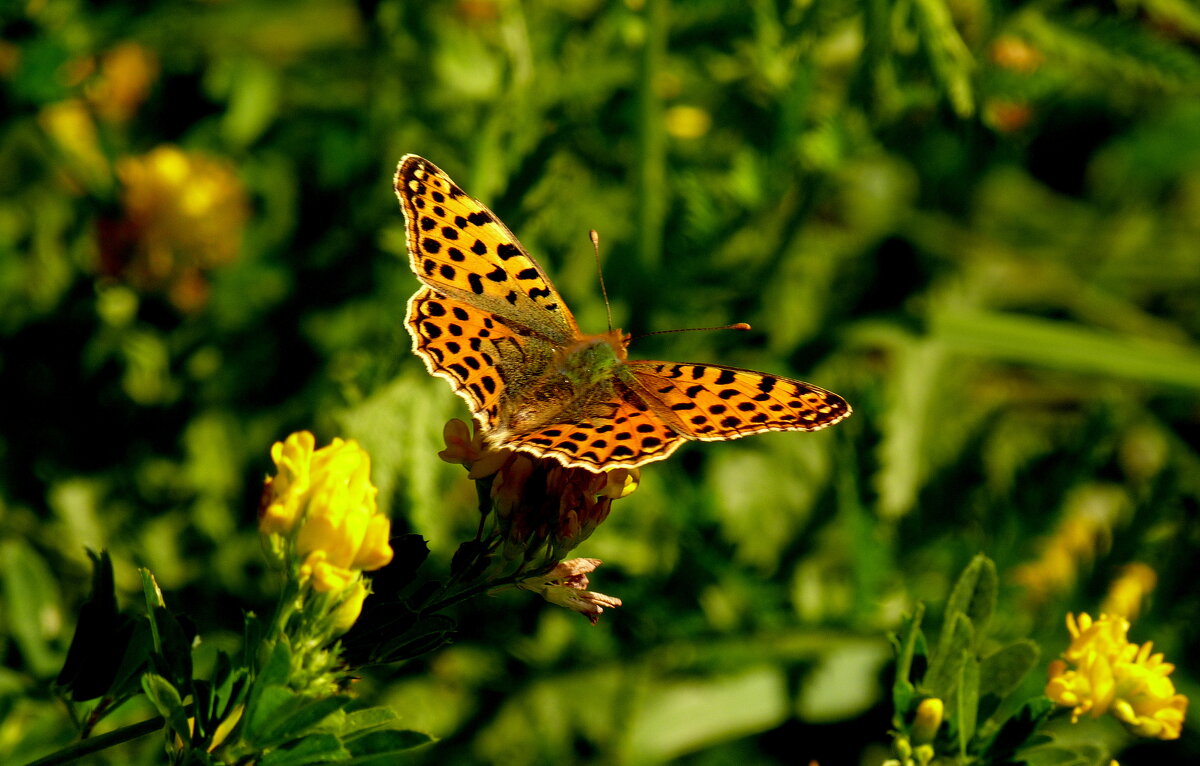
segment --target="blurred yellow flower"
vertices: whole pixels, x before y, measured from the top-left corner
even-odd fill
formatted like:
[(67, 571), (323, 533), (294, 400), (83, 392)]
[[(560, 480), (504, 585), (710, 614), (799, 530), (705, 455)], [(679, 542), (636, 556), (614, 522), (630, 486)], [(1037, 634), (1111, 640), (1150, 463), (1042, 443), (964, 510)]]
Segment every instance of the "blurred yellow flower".
[(375, 501), (377, 490), (370, 481), (370, 458), (356, 442), (334, 439), (330, 445), (314, 451), (315, 440), (309, 432), (299, 432), (272, 446), (271, 454), (277, 468), (277, 476), (266, 479), (259, 523), (261, 533), (287, 537), (293, 560), (299, 562), (299, 575), (318, 591), (337, 592), (356, 584), (360, 572), (381, 568), (390, 562), (393, 554), (389, 543), (390, 521), (378, 511)]
[(1140, 736), (1164, 739), (1179, 738), (1188, 702), (1186, 696), (1177, 693), (1169, 676), (1175, 666), (1164, 662), (1162, 653), (1151, 655), (1152, 641), (1140, 646), (1127, 641), (1129, 622), (1122, 617), (1103, 615), (1095, 621), (1085, 612), (1076, 619), (1072, 613), (1067, 616), (1067, 625), (1073, 639), (1062, 658), (1050, 663), (1046, 695), (1058, 705), (1072, 708), (1072, 721), (1084, 714), (1097, 718), (1107, 712), (1123, 723), (1130, 731)]
[(1113, 527), (1117, 524), (1128, 505), (1128, 498), (1120, 488), (1099, 484), (1080, 486), (1068, 499), (1064, 516), (1054, 531), (1039, 543), (1039, 554), (1035, 560), (1019, 565), (1013, 569), (1012, 578), (1019, 585), (1024, 587), (1026, 600), (1033, 605), (1045, 604), (1053, 596), (1068, 592), (1076, 583), (1080, 569), (1089, 564), (1099, 552), (1107, 548), (1111, 540)]
[(999, 67), (1021, 73), (1027, 74), (1037, 70), (1044, 61), (1044, 54), (1028, 42), (1018, 37), (1011, 35), (1003, 35), (996, 38), (990, 49), (990, 59)]
[(1122, 568), (1120, 575), (1111, 584), (1101, 608), (1102, 612), (1111, 615), (1116, 615), (1132, 619), (1137, 617), (1145, 600), (1154, 589), (1157, 583), (1157, 575), (1151, 567), (1141, 562), (1133, 562)]
[(101, 149), (97, 128), (84, 102), (77, 99), (71, 99), (44, 106), (38, 114), (39, 126), (61, 153), (61, 175), (66, 183), (78, 194), (90, 189), (105, 189), (111, 187), (111, 175), (108, 161)]
[(984, 104), (982, 114), (985, 124), (1002, 133), (1014, 133), (1026, 127), (1031, 121), (1034, 115), (1033, 109), (1028, 103), (999, 99), (987, 99)]
[(102, 271), (112, 276), (122, 277), (141, 290), (165, 290), (173, 303), (184, 312), (199, 309), (207, 300), (207, 282), (202, 273), (234, 260), (240, 251), (243, 230), (250, 212), (244, 187), (229, 163), (165, 144), (144, 155), (119, 159), (115, 170), (121, 185), (122, 218), (103, 222), (99, 229)]
[(695, 139), (704, 136), (710, 129), (712, 120), (711, 115), (706, 111), (698, 107), (686, 105), (676, 105), (667, 109), (664, 115), (666, 130), (673, 137), (683, 139)]
[(112, 122), (127, 122), (148, 96), (152, 85), (158, 74), (158, 61), (152, 52), (137, 43), (124, 42), (101, 55), (97, 75), (85, 85), (84, 93), (100, 118)]
[(6, 40), (0, 40), (0, 77), (9, 78), (18, 68), (21, 61), (21, 50), (19, 46)]

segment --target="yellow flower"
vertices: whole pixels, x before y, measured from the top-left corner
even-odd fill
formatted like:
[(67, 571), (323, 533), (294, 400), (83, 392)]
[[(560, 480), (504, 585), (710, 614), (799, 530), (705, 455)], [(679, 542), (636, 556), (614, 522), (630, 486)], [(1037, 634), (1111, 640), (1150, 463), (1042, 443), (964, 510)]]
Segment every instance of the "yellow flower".
[(271, 454), (278, 470), (277, 476), (267, 478), (260, 515), (260, 532), (287, 537), (293, 559), (300, 562), (299, 575), (320, 592), (337, 592), (357, 582), (359, 572), (377, 569), (390, 562), (393, 552), (389, 544), (390, 521), (378, 512), (375, 501), (377, 490), (370, 481), (370, 458), (356, 442), (334, 439), (330, 445), (314, 451), (315, 440), (309, 432), (299, 432), (272, 446)]
[(366, 583), (361, 577), (347, 593), (342, 595), (342, 599), (331, 615), (335, 630), (339, 633), (347, 632), (358, 618), (361, 612), (364, 601), (369, 592)]
[(44, 106), (38, 114), (39, 125), (60, 151), (66, 173), (62, 178), (76, 191), (81, 192), (87, 189), (102, 189), (112, 186), (108, 160), (102, 151), (96, 126), (84, 102), (78, 99), (70, 99)]
[(1124, 617), (1103, 615), (1095, 621), (1086, 612), (1077, 619), (1069, 614), (1066, 621), (1073, 640), (1061, 659), (1051, 663), (1045, 693), (1055, 704), (1072, 708), (1072, 721), (1086, 713), (1096, 719), (1108, 711), (1136, 735), (1163, 739), (1179, 738), (1187, 705), (1187, 697), (1177, 693), (1169, 676), (1175, 666), (1164, 662), (1162, 653), (1151, 655), (1152, 641), (1141, 645), (1130, 643), (1126, 637), (1130, 624)]
[(137, 43), (125, 42), (104, 53), (100, 58), (98, 76), (85, 86), (86, 95), (100, 117), (111, 122), (127, 122), (145, 100), (158, 73), (158, 62), (153, 53)]
[(243, 230), (250, 211), (244, 188), (230, 164), (170, 146), (161, 146), (144, 155), (119, 159), (115, 168), (122, 187), (123, 216), (116, 221), (106, 221), (98, 228), (102, 272), (123, 278), (143, 290), (164, 290), (177, 308), (188, 311), (200, 308), (208, 298), (207, 282), (202, 273), (234, 260), (240, 251)]
[(308, 495), (310, 482), (309, 478), (315, 443), (315, 439), (309, 431), (292, 433), (284, 442), (276, 442), (271, 449), (271, 457), (278, 470), (277, 476), (267, 478), (264, 485), (264, 493), (259, 522), (261, 531), (265, 534), (289, 532), (294, 527)]
[(1044, 62), (1044, 56), (1041, 51), (1021, 38), (1009, 35), (1004, 35), (997, 38), (992, 44), (990, 52), (990, 59), (999, 67), (1023, 74), (1034, 72)]
[(542, 595), (547, 601), (583, 614), (595, 626), (605, 607), (614, 608), (622, 605), (621, 599), (586, 590), (589, 583), (587, 574), (595, 570), (602, 562), (600, 559), (579, 558), (561, 562), (550, 572), (546, 575), (527, 578), (518, 583), (519, 587)]
[(1101, 608), (1102, 612), (1112, 615), (1117, 615), (1132, 619), (1138, 616), (1143, 602), (1155, 588), (1157, 581), (1157, 576), (1153, 569), (1144, 563), (1133, 562), (1123, 568), (1118, 578), (1111, 584)]
[(1075, 491), (1068, 500), (1065, 514), (1055, 530), (1039, 543), (1039, 554), (1036, 559), (1015, 567), (1012, 574), (1013, 579), (1025, 589), (1025, 597), (1032, 605), (1040, 605), (1074, 587), (1080, 571), (1094, 560), (1097, 554), (1108, 547), (1115, 526), (1127, 505), (1128, 498), (1119, 488), (1103, 485), (1087, 485)]
[(702, 137), (709, 131), (712, 122), (711, 115), (706, 111), (698, 107), (686, 105), (676, 105), (667, 109), (664, 115), (667, 133), (674, 137), (682, 139), (694, 139)]

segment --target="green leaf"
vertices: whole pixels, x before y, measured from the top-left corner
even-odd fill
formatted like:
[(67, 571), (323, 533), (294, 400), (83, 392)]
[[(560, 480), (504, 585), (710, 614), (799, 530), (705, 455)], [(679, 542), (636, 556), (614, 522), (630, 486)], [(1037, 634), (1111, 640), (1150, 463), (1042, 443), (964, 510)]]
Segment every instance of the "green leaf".
[(956, 713), (954, 721), (957, 730), (960, 755), (965, 757), (970, 743), (975, 734), (979, 699), (980, 667), (972, 651), (963, 651), (961, 666), (955, 697)]
[(151, 672), (147, 672), (142, 677), (142, 687), (150, 701), (166, 721), (169, 728), (184, 742), (191, 742), (191, 735), (186, 714), (179, 691), (166, 678)]
[(405, 633), (392, 639), (387, 640), (372, 648), (371, 655), (371, 662), (382, 663), (395, 662), (419, 656), (440, 647), (453, 639), (454, 631), (457, 626), (454, 620), (442, 615), (431, 615), (423, 617)]
[(913, 0), (912, 11), (933, 74), (955, 112), (960, 118), (969, 118), (974, 112), (974, 99), (972, 83), (972, 72), (974, 65), (970, 50), (956, 28), (950, 9), (950, 4), (942, 0)]
[(72, 701), (83, 701), (105, 696), (116, 698), (123, 696), (118, 679), (125, 681), (129, 677), (118, 675), (131, 648), (139, 649), (134, 659), (139, 677), (149, 654), (149, 643), (135, 643), (134, 634), (136, 626), (146, 627), (142, 621), (119, 613), (116, 602), (113, 571), (110, 557), (105, 550), (98, 554), (88, 550), (93, 565), (92, 588), (89, 598), (80, 608), (75, 631), (63, 666), (56, 680), (57, 685), (69, 691)]
[(1025, 703), (1014, 715), (1007, 719), (987, 748), (990, 758), (996, 763), (1005, 763), (1015, 759), (1018, 750), (1029, 746), (1038, 728), (1056, 707), (1046, 696), (1038, 696)]
[(37, 676), (46, 676), (55, 672), (63, 658), (51, 642), (56, 636), (46, 627), (63, 619), (59, 593), (52, 573), (43, 558), (30, 546), (20, 539), (7, 539), (0, 546), (0, 595), (3, 599), (5, 627), (10, 629), (25, 661)]
[(347, 714), (339, 734), (345, 742), (352, 738), (380, 728), (391, 728), (398, 724), (400, 719), (396, 711), (389, 707), (379, 707), (366, 708), (354, 711)]
[(337, 736), (327, 733), (315, 733), (297, 740), (283, 747), (267, 752), (259, 762), (263, 766), (303, 766), (307, 764), (322, 763), (332, 761), (343, 762), (352, 755), (342, 745)]
[(210, 681), (201, 679), (193, 679), (191, 686), (193, 698), (193, 706), (195, 733), (198, 741), (205, 741), (211, 736), (211, 732), (215, 727), (210, 728), (211, 710), (213, 702), (212, 685)]
[(248, 670), (242, 667), (234, 668), (230, 657), (224, 652), (218, 652), (213, 673), (213, 693), (209, 715), (213, 731), (221, 724), (244, 699), (248, 686)]
[(1058, 745), (1033, 749), (1022, 753), (1022, 762), (1030, 766), (1103, 766), (1111, 760), (1107, 755), (1105, 750), (1097, 746), (1084, 744), (1077, 744), (1070, 746), (1064, 746)]
[(631, 759), (636, 762), (661, 762), (725, 741), (733, 741), (752, 733), (769, 731), (790, 718), (791, 710), (787, 680), (781, 666), (765, 664), (757, 667), (752, 666), (731, 674), (712, 675), (684, 680), (662, 679), (652, 685), (631, 715), (631, 728), (628, 734)]
[(175, 684), (182, 687), (190, 683), (192, 675), (191, 640), (181, 624), (165, 607), (161, 591), (151, 571), (142, 567), (139, 571), (142, 580), (144, 596), (149, 614), (155, 652), (150, 659), (155, 670), (168, 678)]
[(958, 611), (948, 625), (949, 631), (943, 630), (944, 646), (940, 646), (932, 661), (921, 686), (931, 695), (948, 702), (957, 687), (960, 678), (961, 666), (974, 644), (974, 631), (971, 622), (965, 614)]
[(255, 680), (255, 685), (285, 685), (290, 677), (291, 671), (291, 654), (290, 645), (285, 637), (281, 637), (271, 648), (271, 652), (259, 672)]
[(171, 679), (173, 683), (184, 689), (191, 681), (193, 668), (191, 652), (191, 641), (180, 622), (164, 608), (155, 608), (151, 618), (152, 625), (156, 627), (161, 641), (160, 654), (151, 656), (151, 661), (161, 673)]
[(893, 724), (899, 728), (903, 717), (910, 707), (916, 690), (910, 676), (913, 659), (922, 636), (920, 625), (924, 612), (924, 604), (918, 603), (912, 615), (902, 621), (901, 630), (897, 637), (896, 654), (897, 652), (896, 672), (892, 690), (894, 715), (899, 719)]
[(1037, 644), (1029, 640), (1021, 640), (1006, 646), (983, 659), (981, 663), (979, 689), (980, 696), (991, 694), (1003, 698), (1019, 685), (1022, 680), (1036, 664), (1040, 655), (1040, 649)]
[(993, 312), (972, 311), (968, 313), (945, 313), (934, 316), (932, 332), (959, 353), (1073, 372), (1191, 388), (1200, 388), (1200, 353), (1189, 347), (1137, 337), (1125, 336), (1073, 323)]
[(950, 620), (955, 613), (965, 614), (972, 624), (976, 643), (982, 642), (997, 601), (998, 581), (995, 565), (991, 560), (982, 554), (977, 554), (962, 572), (953, 589), (947, 603), (942, 633), (939, 638), (939, 652), (943, 641), (947, 640), (947, 631), (951, 629)]
[(147, 669), (153, 647), (151, 620), (143, 614), (134, 618), (131, 636), (116, 670), (110, 693), (118, 697), (132, 695), (141, 689), (141, 676)]
[(368, 756), (375, 756), (391, 753), (397, 753), (431, 743), (435, 740), (428, 734), (410, 730), (392, 729), (388, 730), (370, 732), (346, 742), (349, 751), (357, 758)]
[(330, 715), (339, 710), (351, 701), (350, 697), (341, 695), (315, 699), (299, 694), (288, 688), (280, 685), (269, 685), (262, 690), (249, 713), (245, 736), (246, 741), (261, 749), (270, 748), (295, 739), (319, 724)]

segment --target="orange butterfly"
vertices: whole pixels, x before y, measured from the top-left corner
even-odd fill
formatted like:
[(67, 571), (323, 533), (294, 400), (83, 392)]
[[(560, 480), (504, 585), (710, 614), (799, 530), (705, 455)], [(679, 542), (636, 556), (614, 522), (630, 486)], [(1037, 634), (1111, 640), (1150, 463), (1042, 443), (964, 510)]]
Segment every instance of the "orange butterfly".
[(629, 336), (618, 330), (592, 335), (584, 335), (543, 269), (488, 207), (468, 195), (431, 161), (407, 154), (399, 165), (393, 182), (405, 216), (411, 267), (424, 285), (409, 301), (406, 323), (416, 351), (432, 374), (447, 379), (467, 402), (491, 446), (518, 450), (597, 472), (618, 467), (631, 468), (669, 457), (685, 440), (726, 440), (767, 431), (820, 429), (845, 419), (852, 410), (840, 396), (801, 381), (720, 365), (627, 360)]

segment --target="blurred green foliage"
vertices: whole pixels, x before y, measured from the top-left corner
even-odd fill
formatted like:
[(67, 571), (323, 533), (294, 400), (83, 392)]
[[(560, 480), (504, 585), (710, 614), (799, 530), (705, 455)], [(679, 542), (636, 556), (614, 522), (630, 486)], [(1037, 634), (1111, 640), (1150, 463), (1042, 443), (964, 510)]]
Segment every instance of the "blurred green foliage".
[[(189, 612), (211, 652), (236, 646), (243, 610), (267, 611), (277, 583), (264, 567), (253, 519), (270, 443), (301, 427), (361, 441), (397, 530), (424, 534), (441, 565), (476, 526), (474, 491), (460, 469), (437, 460), (442, 424), (464, 408), (410, 353), (403, 306), (418, 284), (407, 268), (402, 219), (389, 186), (395, 162), (407, 151), (427, 156), (490, 206), (545, 265), (586, 330), (605, 326), (586, 231), (598, 229), (616, 324), (634, 333), (747, 320), (755, 331), (660, 336), (634, 344), (636, 358), (713, 361), (800, 377), (846, 396), (856, 415), (833, 430), (691, 446), (644, 471), (642, 485), (578, 552), (607, 562), (592, 586), (626, 601), (597, 627), (521, 593), (463, 603), (457, 644), (418, 662), (369, 674), (358, 691), (441, 741), (412, 758), (417, 763), (879, 763), (890, 723), (888, 632), (921, 600), (942, 604), (956, 575), (978, 551), (996, 561), (1001, 587), (988, 638), (998, 647), (1031, 635), (1050, 659), (1065, 646), (1064, 612), (1097, 610), (1126, 563), (1147, 562), (1158, 578), (1131, 630), (1176, 662), (1179, 691), (1198, 698), (1200, 446), (1200, 11), (1188, 1), (985, 3), (977, 0), (518, 2), (514, 0), (128, 3), (30, 0), (0, 10), (0, 647), (0, 761), (20, 763), (69, 741), (73, 731), (50, 693), (90, 579), (86, 548), (109, 550), (126, 604), (139, 592), (135, 566), (153, 568), (170, 607)], [(1179, 743), (1133, 742), (1112, 720), (1060, 729), (1055, 736), (1101, 741), (1127, 765), (1200, 759), (1195, 713)], [(108, 761), (155, 762), (161, 753), (148, 737)], [(125, 724), (147, 717), (146, 706), (121, 712)]]

